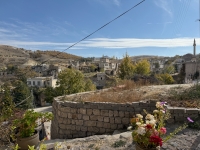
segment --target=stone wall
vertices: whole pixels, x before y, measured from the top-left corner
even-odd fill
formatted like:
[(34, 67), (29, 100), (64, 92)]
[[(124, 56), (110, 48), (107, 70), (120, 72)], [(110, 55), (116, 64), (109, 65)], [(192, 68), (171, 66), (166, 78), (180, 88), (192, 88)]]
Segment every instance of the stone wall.
[[(54, 99), (53, 104), (53, 109), (54, 119), (52, 120), (51, 133), (51, 139), (67, 139), (80, 137), (84, 137), (98, 134), (102, 134), (112, 132), (115, 130), (120, 129), (126, 128), (129, 126), (130, 120), (134, 115), (139, 113), (144, 115), (143, 109), (150, 113), (157, 108), (155, 108), (156, 101), (151, 100), (143, 102), (124, 103), (126, 104), (115, 103), (85, 102), (81, 102), (65, 101), (62, 99), (68, 99), (72, 100), (75, 99), (79, 99), (80, 97), (92, 93), (81, 93), (79, 94), (75, 94), (64, 97), (58, 97)], [(168, 107), (171, 113), (171, 119), (168, 120), (169, 123), (180, 122), (186, 121), (186, 117), (196, 118), (200, 113), (199, 109), (190, 109), (174, 107)]]

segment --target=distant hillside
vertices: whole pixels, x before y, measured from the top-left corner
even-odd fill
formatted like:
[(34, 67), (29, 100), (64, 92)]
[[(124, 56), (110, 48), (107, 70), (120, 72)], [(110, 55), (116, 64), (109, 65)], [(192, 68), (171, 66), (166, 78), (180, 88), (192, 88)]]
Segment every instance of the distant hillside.
[(39, 64), (44, 61), (49, 60), (45, 63), (54, 64), (65, 64), (70, 60), (80, 60), (82, 57), (66, 53), (57, 51), (40, 51), (42, 50), (33, 51), (15, 47), (6, 45), (0, 45), (0, 68), (7, 66), (9, 64), (20, 66), (24, 64), (28, 64), (30, 63), (29, 61), (35, 62), (31, 64)]
[(57, 51), (52, 51), (50, 50), (46, 51), (42, 51), (38, 50), (33, 53), (31, 53), (31, 57), (32, 55), (33, 57), (39, 55), (37, 56), (48, 55), (51, 57), (62, 59), (69, 59), (78, 60), (82, 58), (82, 57), (66, 53)]
[(148, 59), (149, 61), (149, 59), (153, 59), (157, 58), (155, 59), (165, 58), (163, 56), (159, 56), (149, 55), (141, 55), (137, 56), (131, 56), (130, 58), (133, 60)]

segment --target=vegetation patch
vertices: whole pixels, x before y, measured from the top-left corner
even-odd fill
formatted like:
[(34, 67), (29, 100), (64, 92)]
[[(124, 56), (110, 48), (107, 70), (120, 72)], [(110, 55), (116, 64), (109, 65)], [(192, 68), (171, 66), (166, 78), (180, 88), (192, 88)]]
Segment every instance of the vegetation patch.
[(118, 140), (120, 141), (116, 141), (116, 142), (112, 144), (112, 147), (116, 148), (120, 147), (124, 147), (126, 143), (126, 141)]

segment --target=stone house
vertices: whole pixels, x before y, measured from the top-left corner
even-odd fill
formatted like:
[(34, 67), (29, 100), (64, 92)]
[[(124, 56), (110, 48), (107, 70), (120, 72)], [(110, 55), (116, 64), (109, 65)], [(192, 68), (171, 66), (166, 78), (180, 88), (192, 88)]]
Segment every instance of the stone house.
[(36, 87), (43, 88), (49, 86), (55, 88), (56, 86), (57, 79), (55, 79), (52, 77), (35, 77), (33, 78), (28, 78), (27, 81), (27, 85), (30, 87)]

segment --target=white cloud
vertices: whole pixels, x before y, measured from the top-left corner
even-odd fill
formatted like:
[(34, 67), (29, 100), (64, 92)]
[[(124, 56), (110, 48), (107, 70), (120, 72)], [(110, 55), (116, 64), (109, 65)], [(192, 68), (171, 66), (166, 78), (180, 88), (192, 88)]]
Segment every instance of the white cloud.
[(114, 4), (118, 6), (120, 5), (120, 1), (118, 0), (113, 0)]
[[(126, 38), (113, 39), (107, 38), (93, 38), (95, 39), (91, 39), (82, 42), (71, 48), (76, 49), (86, 49), (95, 48), (114, 49), (124, 49), (133, 48), (152, 47), (168, 48), (183, 47), (192, 47), (194, 38), (184, 38), (164, 39), (146, 39)], [(22, 47), (26, 46), (33, 47), (40, 47), (40, 49), (65, 49), (72, 45), (74, 43), (66, 43), (46, 42), (38, 42), (20, 41), (14, 40), (6, 41), (2, 41), (1, 39), (0, 44), (11, 45), (18, 47)], [(200, 38), (196, 38), (196, 43), (199, 47), (200, 43)]]

